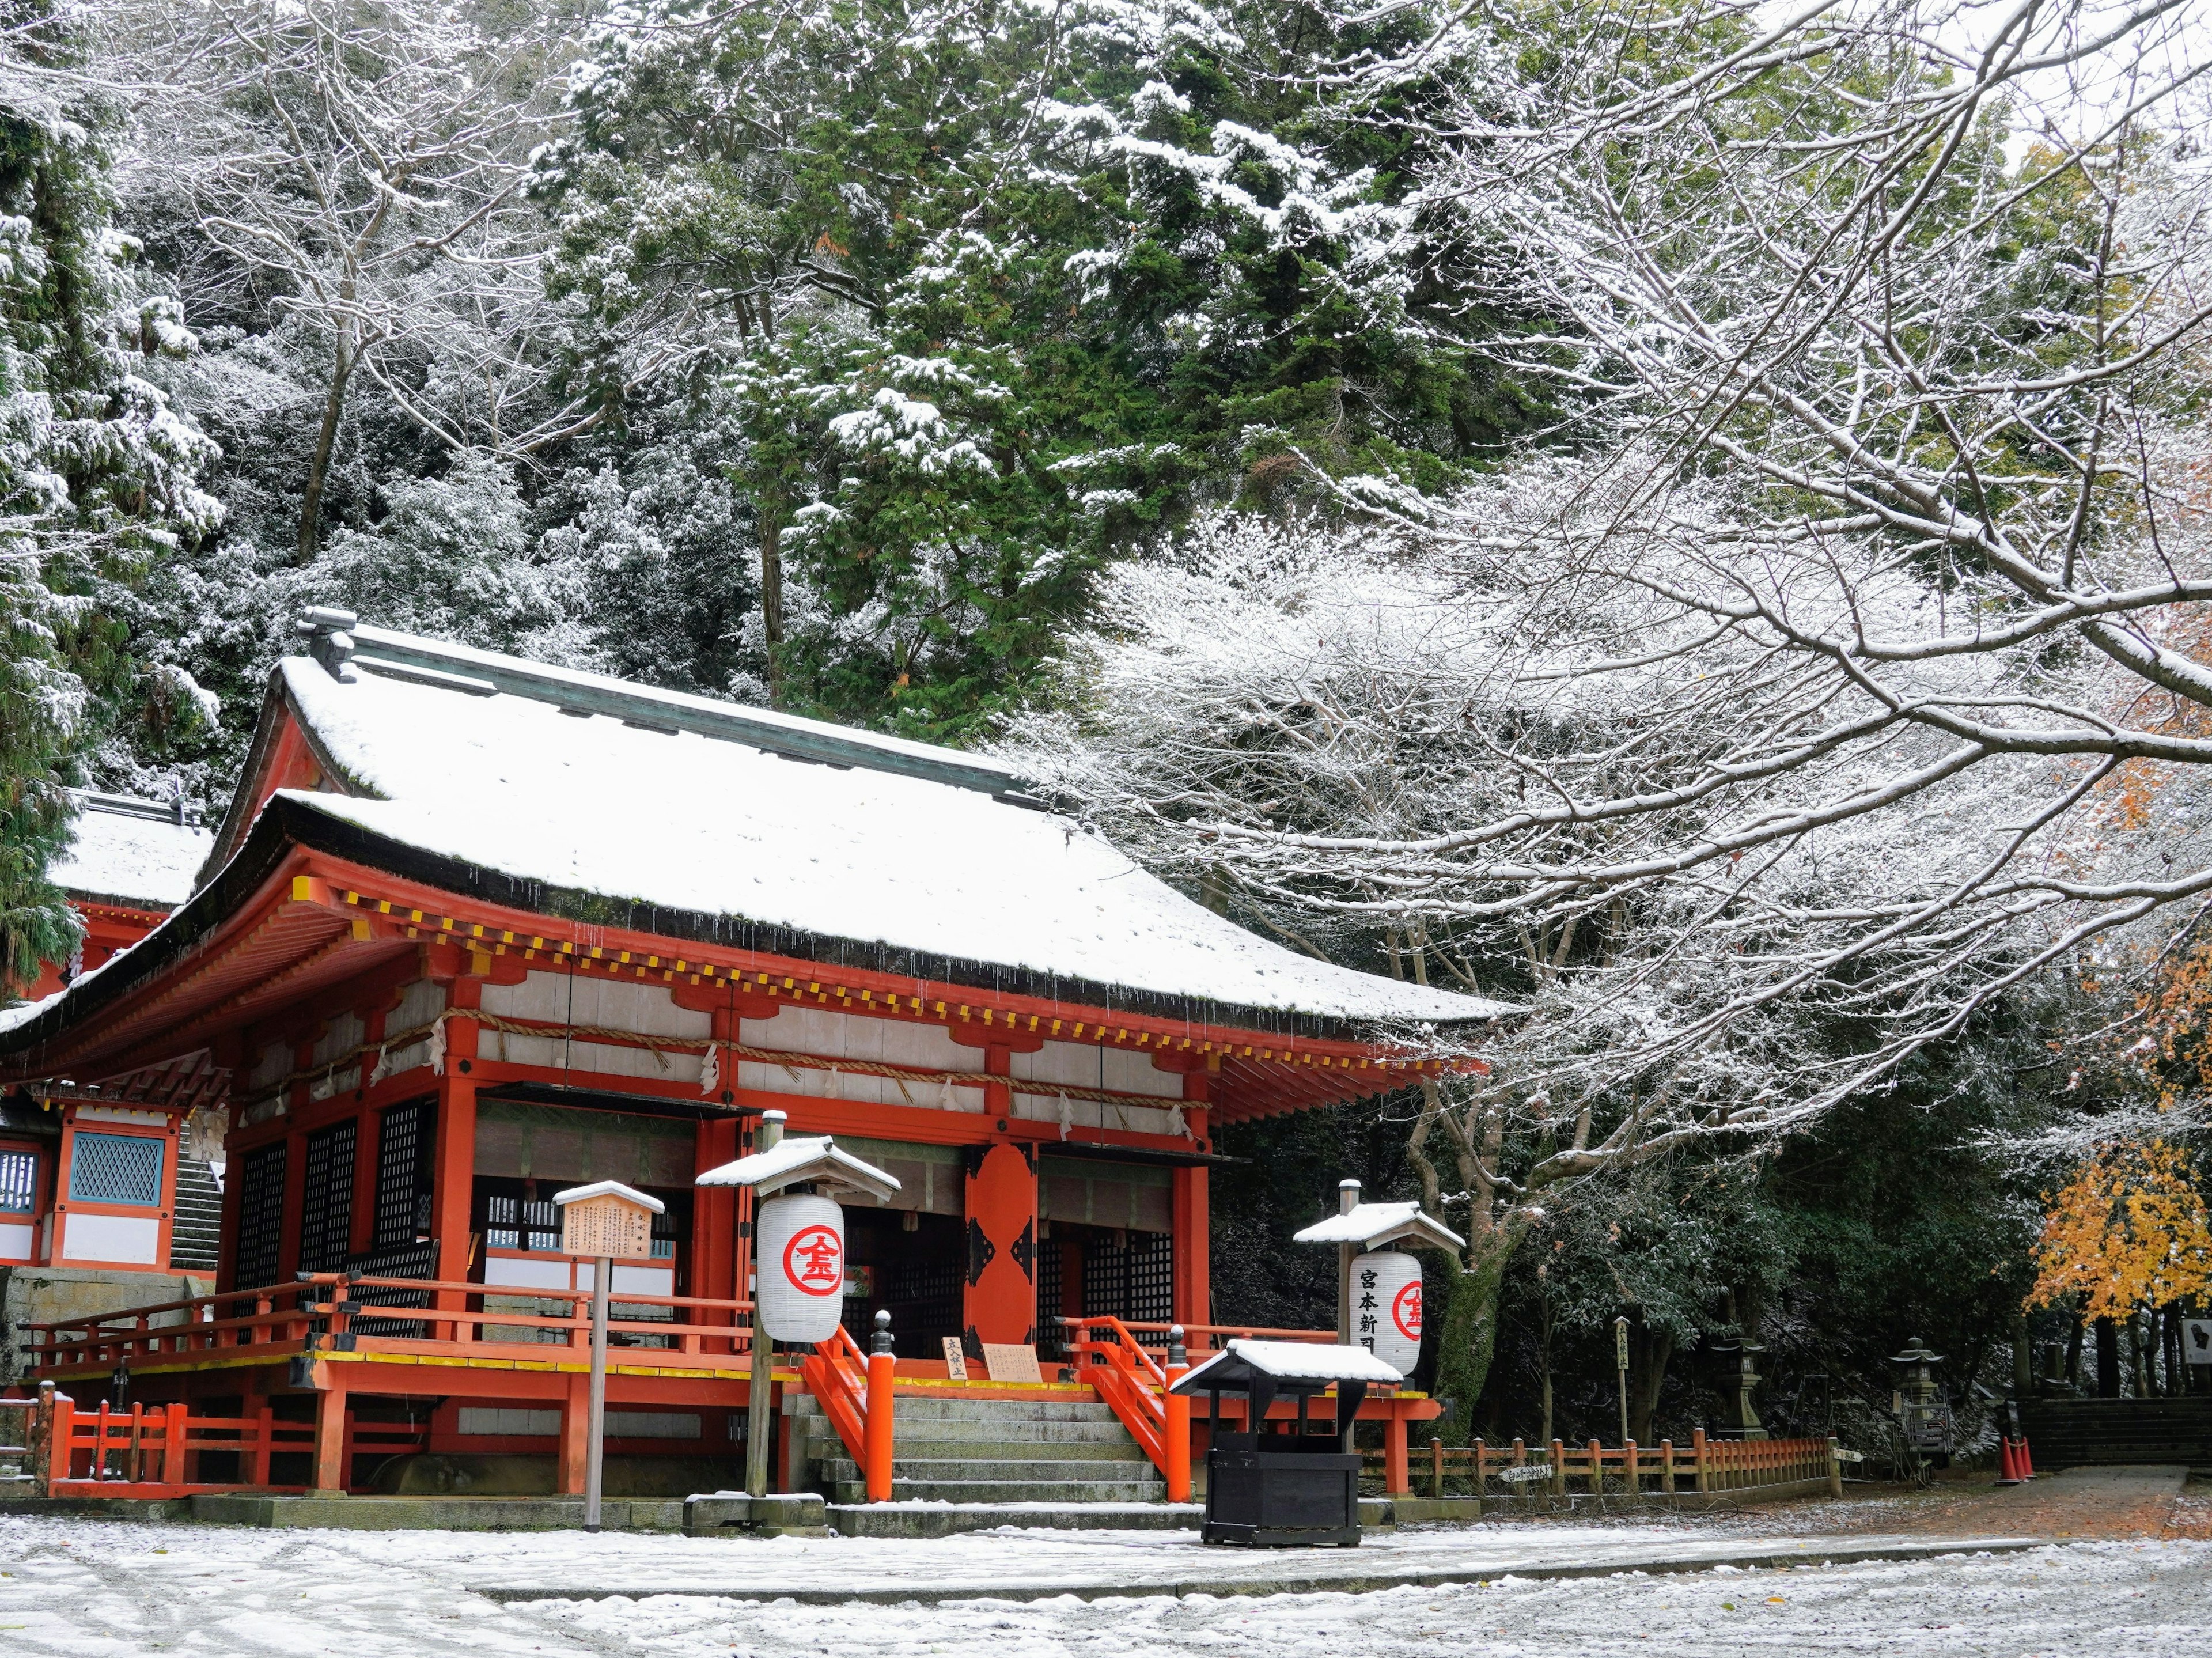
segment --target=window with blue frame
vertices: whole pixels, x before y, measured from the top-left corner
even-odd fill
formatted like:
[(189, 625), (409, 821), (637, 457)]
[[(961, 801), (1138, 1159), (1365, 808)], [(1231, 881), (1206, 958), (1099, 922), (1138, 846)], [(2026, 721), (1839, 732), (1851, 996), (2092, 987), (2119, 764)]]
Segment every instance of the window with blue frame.
[(75, 1137), (70, 1184), (70, 1200), (151, 1206), (160, 1202), (163, 1169), (163, 1140), (151, 1137), (80, 1132)]

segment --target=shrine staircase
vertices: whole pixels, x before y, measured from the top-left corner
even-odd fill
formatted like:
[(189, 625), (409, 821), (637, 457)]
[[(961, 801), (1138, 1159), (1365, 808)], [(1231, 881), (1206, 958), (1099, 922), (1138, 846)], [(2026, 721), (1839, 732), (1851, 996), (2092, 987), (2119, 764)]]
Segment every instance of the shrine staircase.
[(170, 1260), (171, 1269), (179, 1272), (212, 1274), (218, 1269), (222, 1192), (207, 1161), (182, 1157), (178, 1161)]
[(934, 1535), (1008, 1525), (1071, 1528), (1176, 1528), (1197, 1524), (1198, 1508), (1166, 1503), (1164, 1480), (1107, 1404), (1072, 1395), (1036, 1400), (902, 1394), (897, 1400), (890, 1504), (866, 1506), (863, 1476), (816, 1399), (799, 1395), (790, 1401), (794, 1464), (810, 1468), (830, 1500), (829, 1523), (842, 1535)]

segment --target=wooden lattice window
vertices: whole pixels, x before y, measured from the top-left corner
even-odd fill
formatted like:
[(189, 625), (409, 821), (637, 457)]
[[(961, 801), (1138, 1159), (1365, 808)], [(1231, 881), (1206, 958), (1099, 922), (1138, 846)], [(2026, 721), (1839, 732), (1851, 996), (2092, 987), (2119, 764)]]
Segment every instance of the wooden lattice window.
[(70, 1200), (151, 1206), (161, 1201), (163, 1164), (163, 1140), (148, 1136), (78, 1132), (74, 1139), (70, 1185)]
[(420, 1101), (391, 1108), (382, 1114), (380, 1136), (374, 1248), (380, 1251), (411, 1243), (429, 1234), (431, 1189), (428, 1167), (433, 1143), (434, 1102)]
[(1127, 1321), (1166, 1322), (1173, 1317), (1173, 1252), (1170, 1235), (1132, 1232), (1127, 1251)]
[(234, 1285), (252, 1290), (273, 1284), (279, 1269), (282, 1224), (288, 1156), (288, 1144), (280, 1140), (247, 1152), (241, 1160), (238, 1235)]
[(332, 1272), (344, 1268), (350, 1240), (356, 1141), (356, 1123), (349, 1121), (328, 1127), (307, 1137), (304, 1165), (300, 1270), (310, 1272)]
[(1048, 1237), (1037, 1244), (1036, 1281), (1037, 1300), (1035, 1323), (1037, 1346), (1041, 1353), (1058, 1354), (1065, 1351), (1066, 1333), (1057, 1321), (1063, 1315), (1064, 1267), (1061, 1243)]
[(38, 1159), (35, 1152), (23, 1151), (0, 1151), (0, 1213), (29, 1213), (34, 1208)]

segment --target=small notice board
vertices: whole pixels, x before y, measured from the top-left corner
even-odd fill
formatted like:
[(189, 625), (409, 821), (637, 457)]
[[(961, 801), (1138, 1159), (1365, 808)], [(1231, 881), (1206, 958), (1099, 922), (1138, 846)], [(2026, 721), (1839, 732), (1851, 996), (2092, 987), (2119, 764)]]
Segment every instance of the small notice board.
[(652, 1210), (617, 1193), (610, 1193), (577, 1199), (562, 1206), (562, 1252), (570, 1255), (630, 1260), (652, 1259)]

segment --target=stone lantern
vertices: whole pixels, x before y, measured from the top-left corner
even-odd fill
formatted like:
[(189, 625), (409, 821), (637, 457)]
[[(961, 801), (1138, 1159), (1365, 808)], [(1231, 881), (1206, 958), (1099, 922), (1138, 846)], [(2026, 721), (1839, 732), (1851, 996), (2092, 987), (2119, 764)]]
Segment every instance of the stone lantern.
[(1763, 1379), (1757, 1369), (1757, 1356), (1766, 1351), (1763, 1345), (1747, 1338), (1737, 1341), (1714, 1344), (1712, 1351), (1724, 1366), (1719, 1386), (1723, 1398), (1723, 1415), (1716, 1436), (1732, 1439), (1764, 1440), (1770, 1436), (1757, 1412), (1753, 1394)]
[(1893, 1404), (1904, 1442), (1910, 1451), (1940, 1462), (1947, 1461), (1953, 1447), (1953, 1426), (1949, 1407), (1942, 1397), (1934, 1367), (1943, 1362), (1943, 1356), (1933, 1353), (1917, 1336), (1910, 1339), (1904, 1351), (1887, 1361), (1900, 1368), (1899, 1383)]

